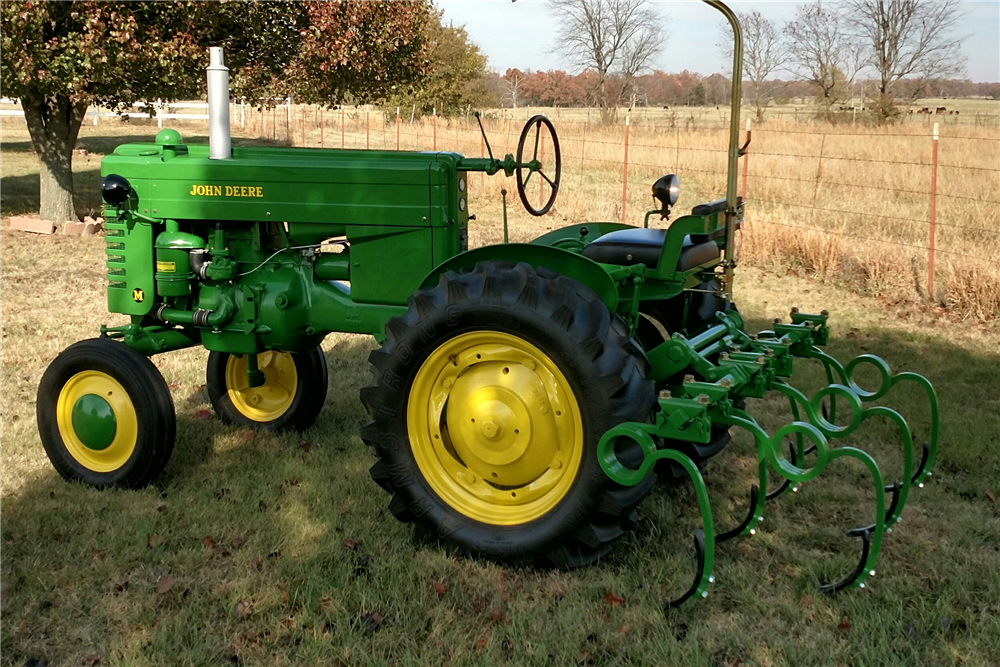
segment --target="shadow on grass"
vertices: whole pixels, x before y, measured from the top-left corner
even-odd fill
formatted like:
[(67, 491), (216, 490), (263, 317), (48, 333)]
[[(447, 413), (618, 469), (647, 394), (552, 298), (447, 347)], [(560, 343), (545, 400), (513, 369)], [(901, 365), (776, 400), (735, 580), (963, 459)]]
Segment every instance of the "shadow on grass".
[[(0, 177), (0, 209), (5, 216), (37, 214), (40, 206), (39, 194), (39, 177), (38, 172), (24, 175)], [(100, 214), (102, 204), (100, 194), (101, 175), (99, 167), (87, 169), (74, 169), (74, 183), (76, 194), (74, 198), (77, 214), (96, 216)]]
[[(866, 351), (884, 356), (895, 369), (924, 372), (938, 388), (944, 418), (938, 468), (946, 472), (932, 493), (951, 512), (944, 518), (917, 489), (911, 502), (928, 509), (930, 520), (907, 523), (890, 537), (879, 568), (879, 592), (861, 599), (854, 592), (808, 602), (821, 611), (804, 613), (800, 580), (806, 576), (795, 554), (775, 555), (782, 539), (781, 516), (764, 543), (739, 539), (718, 548), (716, 595), (687, 605), (665, 622), (656, 606), (662, 599), (652, 573), (669, 572), (672, 562), (650, 556), (662, 533), (643, 528), (620, 543), (606, 563), (569, 575), (507, 568), (449, 556), (441, 548), (415, 548), (410, 531), (385, 510), (388, 497), (366, 475), (372, 456), (356, 434), (366, 417), (356, 395), (367, 379), (368, 340), (352, 338), (327, 350), (331, 384), (318, 424), (301, 434), (256, 433), (197, 416), (200, 394), (179, 403), (177, 450), (156, 486), (138, 491), (98, 491), (62, 482), (48, 469), (3, 504), (4, 648), (10, 665), (41, 657), (59, 665), (96, 651), (109, 663), (273, 663), (275, 655), (293, 653), (306, 662), (352, 664), (392, 661), (467, 664), (568, 664), (586, 650), (608, 662), (707, 664), (705, 656), (720, 655), (747, 665), (766, 663), (761, 655), (779, 655), (790, 664), (810, 664), (823, 654), (831, 664), (955, 664), (964, 656), (988, 656), (998, 649), (998, 616), (983, 612), (995, 603), (1000, 556), (990, 545), (1000, 538), (1000, 527), (981, 497), (967, 493), (995, 482), (1000, 472), (997, 354), (975, 352), (932, 338), (873, 329), (870, 340), (835, 340), (830, 351), (843, 359)], [(709, 486), (726, 482), (722, 458), (705, 470)], [(600, 602), (609, 589), (629, 600), (621, 609)], [(687, 544), (689, 531), (676, 520), (668, 538)], [(898, 406), (906, 416), (925, 410), (915, 399)], [(174, 578), (169, 590), (158, 593), (155, 587), (161, 576)], [(444, 582), (447, 592), (438, 594), (429, 582)], [(969, 570), (992, 574), (970, 582)], [(823, 508), (811, 520), (830, 522)], [(687, 491), (667, 490), (670, 501)], [(849, 633), (838, 621), (850, 617)], [(473, 647), (490, 630), (481, 650)]]

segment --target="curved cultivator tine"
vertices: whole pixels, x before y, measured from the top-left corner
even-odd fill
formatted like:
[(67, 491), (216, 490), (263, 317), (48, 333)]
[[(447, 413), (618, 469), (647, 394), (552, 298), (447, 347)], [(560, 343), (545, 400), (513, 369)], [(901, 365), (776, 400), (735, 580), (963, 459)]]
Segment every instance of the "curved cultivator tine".
[(741, 523), (732, 529), (723, 533), (715, 535), (716, 542), (721, 543), (727, 541), (744, 533), (755, 520), (758, 515), (758, 505), (759, 489), (757, 484), (752, 484), (750, 490), (750, 496), (748, 513)]
[[(655, 431), (655, 424), (623, 423), (603, 434), (598, 446), (598, 456), (601, 467), (609, 478), (622, 485), (632, 486), (640, 482), (651, 471), (658, 460), (667, 459), (677, 462), (687, 473), (694, 487), (702, 519), (702, 526), (696, 528), (693, 534), (697, 566), (694, 580), (690, 588), (683, 595), (665, 603), (664, 610), (674, 608), (694, 596), (708, 597), (708, 585), (716, 581), (713, 575), (715, 543), (713, 518), (706, 485), (698, 468), (689, 457), (675, 450), (656, 448), (650, 433)], [(638, 469), (631, 469), (624, 466), (614, 452), (614, 441), (619, 438), (628, 438), (638, 443), (644, 454), (644, 459)]]
[[(886, 532), (891, 532), (891, 526), (895, 521), (902, 483), (897, 479), (893, 484), (884, 487), (884, 491), (892, 494), (888, 509), (886, 513), (885, 524), (887, 525)], [(871, 532), (875, 530), (876, 525), (874, 523), (864, 527), (854, 529), (847, 534), (856, 536), (863, 532)]]
[(854, 537), (861, 537), (862, 541), (862, 550), (860, 560), (852, 573), (843, 579), (827, 584), (820, 585), (820, 591), (827, 594), (832, 594), (851, 586), (861, 578), (864, 573), (871, 549), (871, 532), (866, 529), (848, 531), (848, 535)]
[(693, 582), (690, 588), (683, 594), (677, 598), (669, 601), (664, 604), (664, 610), (678, 607), (690, 598), (699, 593), (699, 589), (705, 572), (706, 566), (705, 534), (701, 527), (697, 527), (694, 531), (693, 536), (695, 550), (696, 554), (697, 568)]

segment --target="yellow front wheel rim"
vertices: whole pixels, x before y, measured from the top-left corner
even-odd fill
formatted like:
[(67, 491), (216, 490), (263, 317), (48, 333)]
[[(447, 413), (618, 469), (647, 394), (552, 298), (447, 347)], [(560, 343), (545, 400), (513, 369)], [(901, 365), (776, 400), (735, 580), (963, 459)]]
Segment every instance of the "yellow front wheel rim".
[(228, 359), (226, 369), (226, 384), (229, 397), (235, 409), (250, 420), (257, 422), (268, 422), (276, 420), (287, 412), (295, 398), (297, 387), (297, 373), (293, 357), (287, 352), (266, 351), (257, 355), (259, 369), (264, 373), (265, 381), (260, 387), (250, 387), (247, 372), (247, 359), (245, 355), (238, 357), (232, 354)]
[(493, 331), (478, 331), (458, 335), (436, 348), (422, 364), (412, 384), (407, 407), (407, 423), (410, 445), (420, 472), (436, 494), (453, 509), (474, 520), (495, 525), (516, 525), (535, 520), (553, 509), (568, 493), (580, 469), (583, 447), (583, 425), (578, 403), (567, 379), (553, 361), (538, 348), (517, 336)]
[(92, 471), (102, 473), (113, 472), (126, 464), (135, 450), (138, 436), (138, 418), (133, 402), (123, 387), (115, 378), (101, 371), (87, 370), (72, 376), (63, 386), (57, 399), (56, 414), (57, 427), (66, 450), (79, 464)]

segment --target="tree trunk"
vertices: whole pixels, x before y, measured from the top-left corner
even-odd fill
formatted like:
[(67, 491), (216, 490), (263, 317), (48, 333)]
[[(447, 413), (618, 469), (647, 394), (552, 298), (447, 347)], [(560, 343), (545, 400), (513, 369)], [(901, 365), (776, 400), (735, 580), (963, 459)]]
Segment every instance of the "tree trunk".
[(40, 162), (40, 218), (57, 223), (78, 220), (75, 209), (72, 164), (72, 153), (88, 104), (83, 101), (72, 101), (66, 95), (41, 99), (22, 98), (21, 102), (33, 147)]

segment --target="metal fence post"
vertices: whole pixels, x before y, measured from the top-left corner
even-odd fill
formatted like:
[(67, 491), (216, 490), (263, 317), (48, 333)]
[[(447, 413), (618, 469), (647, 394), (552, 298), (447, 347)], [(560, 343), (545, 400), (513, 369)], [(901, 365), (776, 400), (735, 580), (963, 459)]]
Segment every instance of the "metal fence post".
[(934, 296), (934, 273), (936, 228), (936, 205), (937, 181), (939, 124), (934, 122), (932, 141), (932, 154), (931, 177), (930, 210), (929, 223), (930, 221), (928, 259), (928, 281), (927, 286), (928, 296), (933, 302)]
[[(744, 153), (741, 196), (745, 204), (747, 200), (748, 163), (749, 151)], [(745, 126), (748, 137), (751, 130), (751, 119), (747, 118)]]
[(627, 184), (628, 182), (628, 156), (629, 140), (630, 110), (626, 114), (625, 125), (624, 148), (623, 171), (623, 190), (621, 214), (621, 220), (624, 224), (626, 217)]

